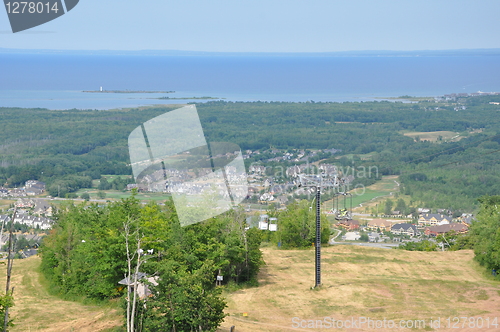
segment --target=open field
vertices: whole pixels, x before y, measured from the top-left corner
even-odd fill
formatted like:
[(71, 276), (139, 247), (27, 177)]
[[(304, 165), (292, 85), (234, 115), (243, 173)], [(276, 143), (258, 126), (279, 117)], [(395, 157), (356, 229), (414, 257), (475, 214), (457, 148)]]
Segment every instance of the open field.
[[(77, 331), (93, 332), (106, 330), (122, 324), (121, 312), (111, 305), (106, 306), (86, 305), (76, 302), (62, 300), (48, 293), (45, 287), (45, 282), (38, 271), (41, 259), (37, 255), (27, 259), (14, 261), (13, 274), (11, 281), (11, 287), (15, 287), (14, 292), (15, 305), (10, 311), (16, 325), (11, 331), (33, 331), (54, 332)], [(5, 290), (6, 265), (0, 265), (0, 287)]]
[[(393, 193), (399, 191), (398, 184), (394, 181), (398, 181), (398, 176), (384, 176), (381, 181), (379, 181), (372, 185), (365, 188), (360, 188), (351, 191), (352, 197), (352, 202), (353, 212), (363, 212), (366, 206), (373, 206), (378, 203), (387, 196), (389, 196)], [(333, 200), (329, 200), (323, 203), (323, 208), (325, 212), (333, 208)], [(340, 197), (339, 208), (344, 208), (344, 197)], [(347, 197), (346, 203), (349, 208), (351, 198)]]
[[(135, 183), (135, 181), (131, 175), (101, 175), (109, 182), (111, 182), (117, 178), (124, 179), (129, 179), (130, 182), (128, 183)], [(100, 183), (100, 179), (96, 179), (92, 180), (92, 186), (93, 188), (97, 188), (98, 187)]]
[[(327, 331), (332, 329), (310, 328), (293, 328), (294, 316), (306, 320), (322, 320), (325, 316), (337, 319), (349, 319), (353, 317), (368, 317), (373, 320), (405, 320), (424, 320), (427, 328), (409, 329), (398, 329), (401, 331), (499, 331), (497, 327), (483, 328), (457, 328), (446, 328), (446, 318), (451, 317), (473, 317), (493, 321), (494, 317), (500, 316), (500, 284), (486, 278), (473, 260), (473, 251), (445, 252), (414, 252), (340, 245), (322, 249), (322, 286), (318, 289), (310, 289), (314, 284), (314, 250), (293, 250), (287, 251), (268, 248), (263, 249), (266, 263), (259, 276), (260, 287), (241, 290), (227, 295), (229, 306), (227, 310), (229, 314), (223, 325), (225, 332), (234, 324), (236, 331)], [(397, 331), (389, 328), (375, 329), (366, 326), (355, 329), (333, 329), (337, 331)], [(430, 328), (429, 321), (441, 317), (441, 329)]]
[(336, 159), (339, 159), (343, 157), (345, 157), (349, 159), (353, 159), (354, 156), (356, 156), (360, 158), (362, 160), (370, 160), (374, 157), (373, 156), (377, 155), (377, 152), (369, 152), (371, 153), (361, 154), (346, 154), (339, 157)]
[(442, 141), (457, 141), (464, 137), (460, 136), (458, 132), (446, 131), (435, 131), (433, 132), (403, 132), (404, 135), (413, 138), (416, 142), (417, 138), (417, 137), (422, 141), (438, 142), (440, 137)]
[(1, 199), (0, 202), (0, 209), (8, 209), (10, 205), (15, 203), (16, 199)]

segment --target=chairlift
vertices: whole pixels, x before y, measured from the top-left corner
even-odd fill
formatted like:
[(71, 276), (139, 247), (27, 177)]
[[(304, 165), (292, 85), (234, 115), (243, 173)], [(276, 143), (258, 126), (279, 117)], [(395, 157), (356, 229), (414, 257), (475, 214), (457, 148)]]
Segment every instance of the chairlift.
[[(345, 192), (339, 192), (335, 194), (335, 198), (334, 198), (332, 211), (334, 212), (336, 221), (337, 220), (351, 220), (352, 218), (352, 194)], [(340, 203), (340, 199), (339, 195), (344, 197), (343, 201), (343, 205), (342, 207)], [(349, 205), (348, 202), (348, 198), (346, 197), (349, 197)], [(336, 202), (336, 206), (335, 208), (335, 204)]]

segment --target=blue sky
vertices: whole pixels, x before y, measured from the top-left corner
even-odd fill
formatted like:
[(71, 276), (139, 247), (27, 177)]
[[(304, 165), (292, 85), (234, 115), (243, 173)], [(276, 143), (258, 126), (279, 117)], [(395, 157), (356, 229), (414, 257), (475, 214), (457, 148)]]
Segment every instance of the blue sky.
[(5, 9), (0, 9), (0, 48), (74, 50), (175, 50), (221, 52), (325, 52), (367, 50), (431, 50), (493, 48), (500, 48), (500, 19), (500, 0), (389, 0), (225, 0), (80, 0), (79, 4), (69, 13), (53, 21), (23, 32), (12, 34)]

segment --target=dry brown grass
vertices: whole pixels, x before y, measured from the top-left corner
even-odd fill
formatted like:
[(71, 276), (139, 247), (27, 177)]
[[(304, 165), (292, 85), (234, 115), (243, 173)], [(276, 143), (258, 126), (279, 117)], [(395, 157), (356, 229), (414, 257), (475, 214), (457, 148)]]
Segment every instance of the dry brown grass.
[[(11, 287), (15, 287), (14, 294), (15, 306), (11, 308), (12, 317), (16, 326), (10, 331), (30, 331), (57, 332), (74, 331), (91, 332), (100, 331), (122, 325), (121, 313), (115, 309), (91, 305), (86, 305), (76, 302), (62, 300), (56, 296), (50, 295), (40, 282), (38, 269), (40, 262), (40, 258), (35, 256), (27, 259), (14, 261), (13, 274), (11, 281)], [(6, 270), (5, 265), (2, 265), (0, 271), (0, 286), (5, 290)]]
[[(314, 250), (293, 250), (287, 251), (268, 248), (263, 249), (266, 264), (259, 275), (260, 287), (240, 290), (226, 295), (229, 306), (226, 311), (230, 314), (221, 327), (221, 331), (228, 331), (231, 325), (236, 325), (236, 331), (321, 331), (321, 329), (302, 329), (292, 328), (292, 318), (311, 319), (321, 319), (326, 316), (341, 319), (364, 316), (374, 319), (422, 319), (472, 316), (492, 319), (500, 314), (499, 284), (486, 278), (473, 260), (473, 251), (445, 252), (413, 252), (350, 246), (323, 247), (322, 286), (318, 289), (310, 289), (314, 284)], [(62, 300), (47, 293), (40, 282), (37, 269), (41, 260), (37, 256), (29, 259), (15, 261), (12, 283), (15, 288), (15, 306), (11, 310), (17, 325), (12, 331), (100, 331), (121, 325), (122, 319), (118, 310)], [(499, 329), (447, 329), (443, 327), (434, 331), (494, 331)], [(2, 265), (0, 278), (5, 281), (5, 266)], [(366, 329), (350, 329), (344, 331), (373, 331)]]
[(8, 209), (12, 203), (13, 204), (14, 204), (16, 200), (2, 199), (0, 201), (0, 209)]
[[(297, 328), (292, 328), (292, 317), (299, 317), (306, 320), (327, 317), (342, 319), (353, 317), (369, 317), (373, 319), (423, 319), (427, 321), (432, 318), (461, 316), (494, 317), (500, 315), (499, 285), (486, 279), (473, 261), (473, 251), (445, 252), (416, 252), (349, 246), (336, 246), (323, 249), (322, 286), (318, 289), (310, 289), (314, 284), (314, 254), (312, 250), (302, 251), (285, 251), (266, 248), (263, 254), (267, 264), (259, 275), (260, 287), (246, 289), (227, 295), (229, 306), (227, 311), (230, 315), (222, 326), (227, 330), (234, 324), (237, 331), (301, 331)], [(347, 331), (372, 331), (366, 329), (350, 329)], [(493, 331), (499, 329), (493, 328), (472, 331)], [(468, 331), (468, 329), (448, 329), (452, 331)], [(322, 329), (301, 329), (309, 331), (317, 331)], [(448, 331), (444, 326), (438, 331)]]

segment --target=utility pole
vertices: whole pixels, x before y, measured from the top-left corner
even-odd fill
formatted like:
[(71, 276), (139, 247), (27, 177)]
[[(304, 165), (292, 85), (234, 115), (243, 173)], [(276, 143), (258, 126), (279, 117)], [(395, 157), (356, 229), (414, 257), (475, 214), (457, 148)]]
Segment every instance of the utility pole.
[(321, 286), (321, 217), (321, 210), (320, 212), (321, 207), (320, 203), (321, 195), (321, 186), (317, 186), (316, 189), (316, 230), (315, 253), (315, 287)]
[(321, 286), (321, 189), (327, 187), (338, 187), (339, 185), (337, 174), (333, 175), (333, 179), (327, 179), (319, 175), (309, 175), (299, 174), (299, 180), (298, 187), (314, 187), (316, 190), (316, 227), (315, 250), (315, 288)]

